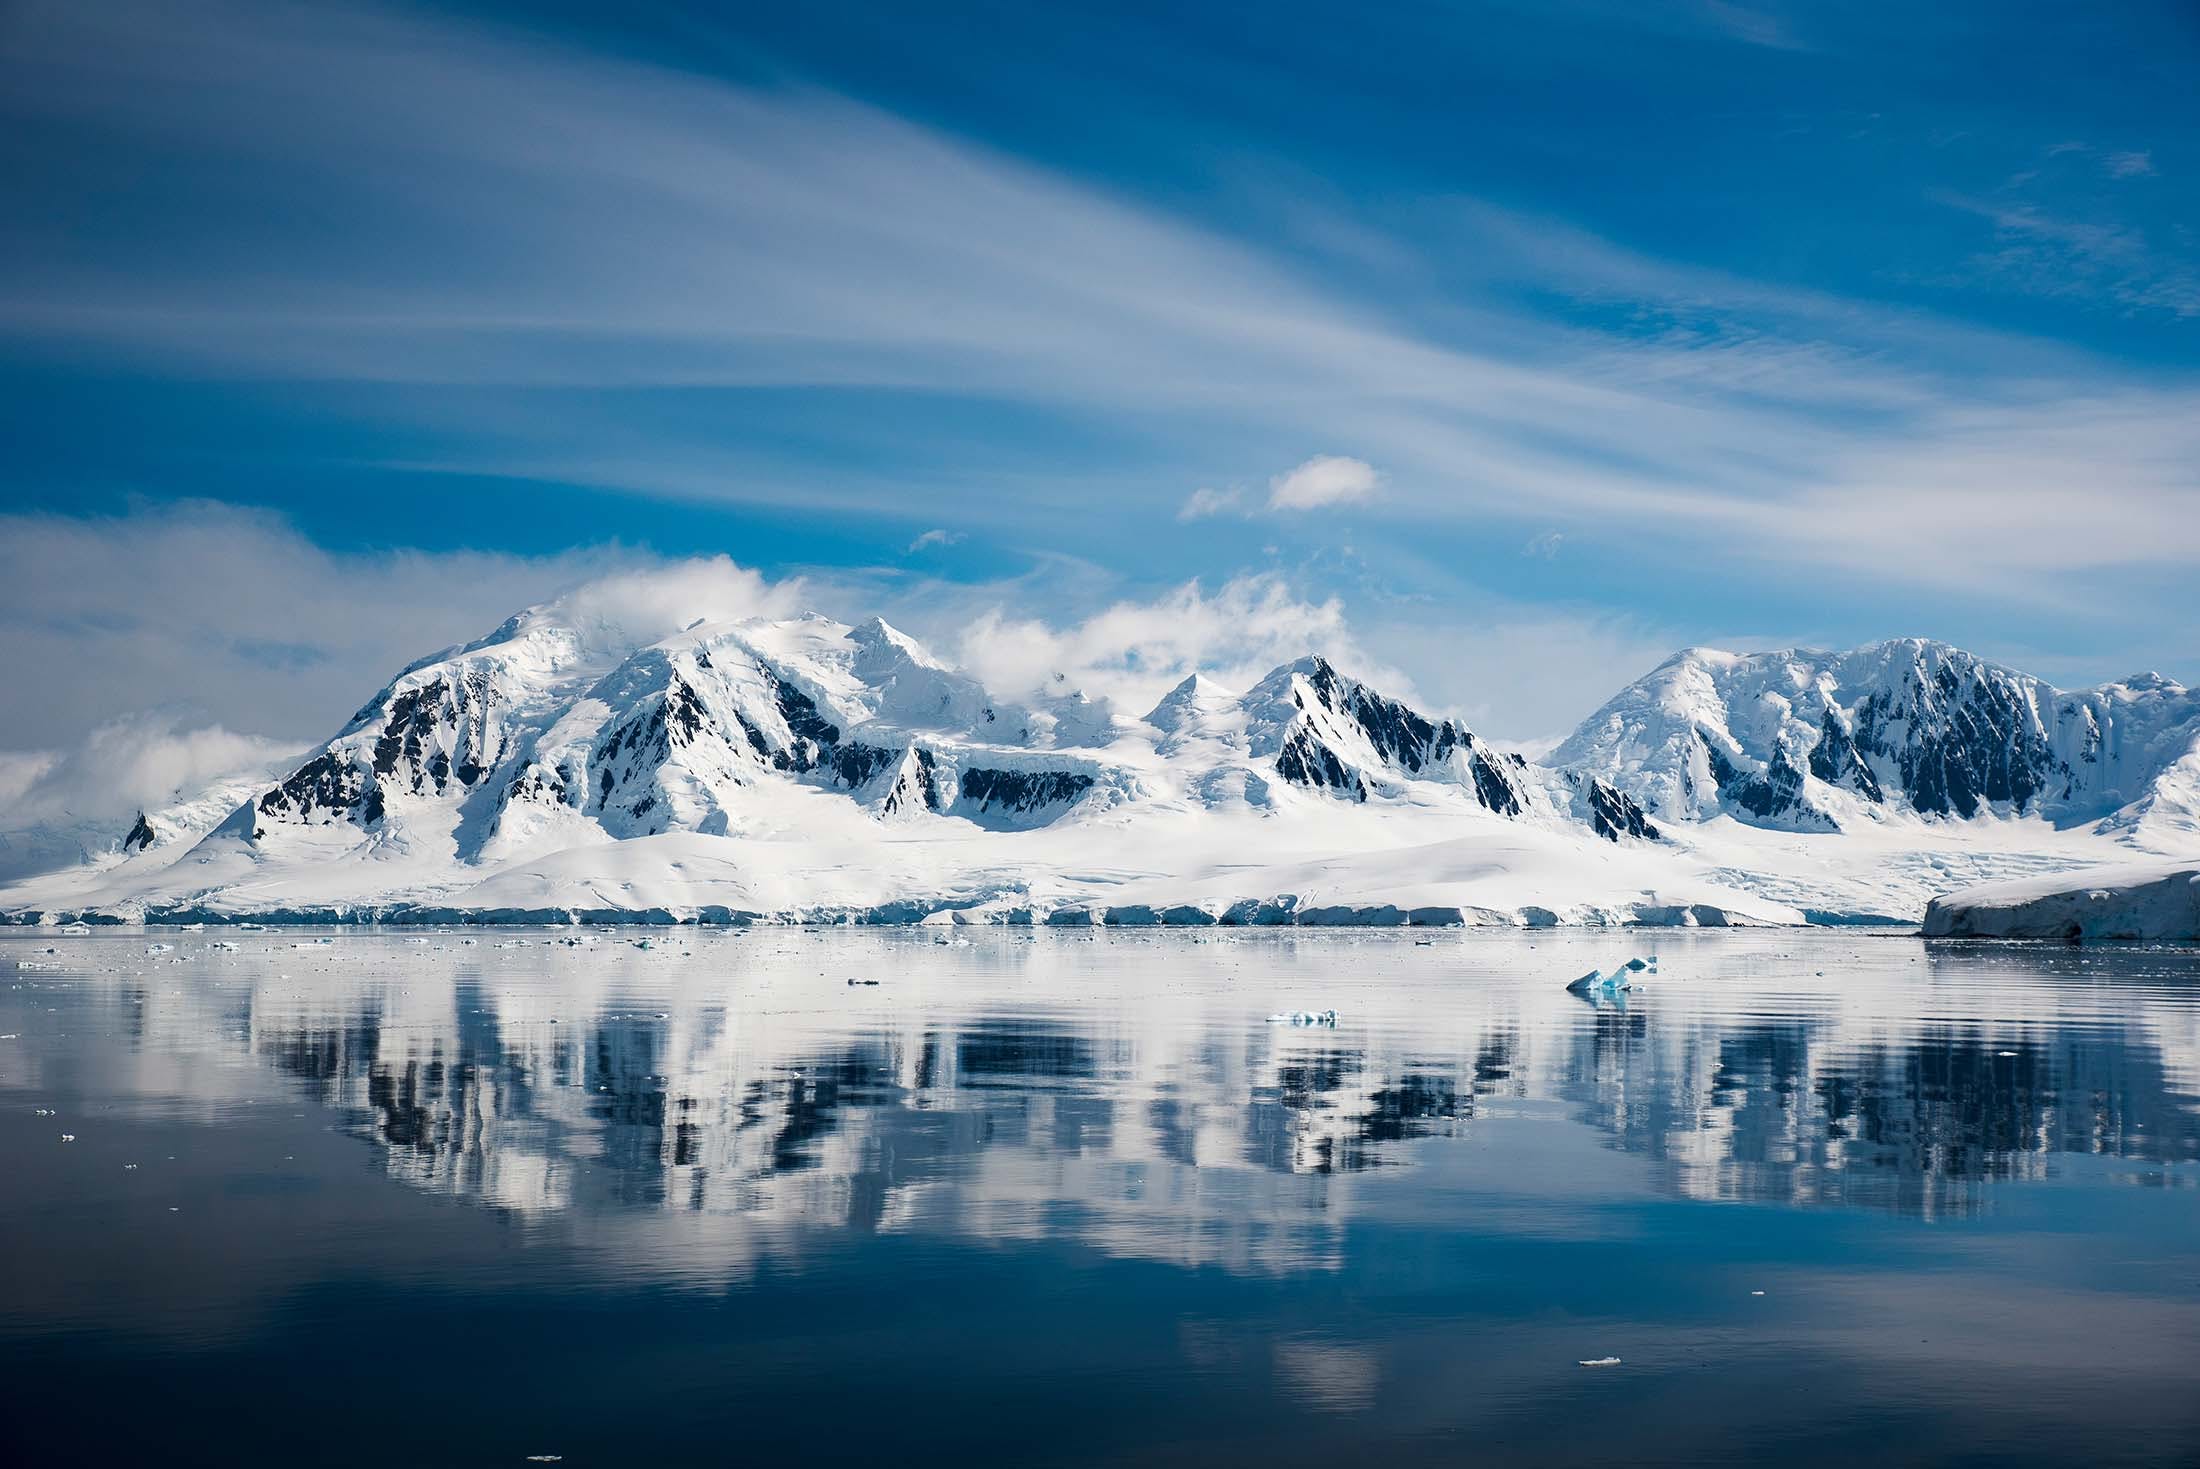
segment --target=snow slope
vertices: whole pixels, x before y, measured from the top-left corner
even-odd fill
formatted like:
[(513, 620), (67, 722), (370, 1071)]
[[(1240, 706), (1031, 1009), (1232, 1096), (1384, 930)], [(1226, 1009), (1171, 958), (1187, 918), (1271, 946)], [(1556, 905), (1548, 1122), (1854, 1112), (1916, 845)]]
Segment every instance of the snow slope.
[(1495, 749), (1457, 721), (1426, 716), (1312, 656), (1281, 666), (1242, 693), (1194, 675), (1140, 717), (1073, 695), (1003, 700), (882, 621), (696, 619), (669, 637), (634, 639), (554, 602), (403, 670), (322, 747), (217, 819), (205, 807), (148, 814), (151, 849), (0, 888), (0, 912), (20, 918), (442, 917), (1175, 923), (1768, 923), (1915, 920), (1935, 894), (1982, 881), (2069, 870), (2128, 854), (2200, 848), (2200, 719), (2191, 693), (2159, 679), (2069, 696), (1937, 644), (1885, 644), (1844, 655), (1684, 653), (1621, 695), (1543, 766)]

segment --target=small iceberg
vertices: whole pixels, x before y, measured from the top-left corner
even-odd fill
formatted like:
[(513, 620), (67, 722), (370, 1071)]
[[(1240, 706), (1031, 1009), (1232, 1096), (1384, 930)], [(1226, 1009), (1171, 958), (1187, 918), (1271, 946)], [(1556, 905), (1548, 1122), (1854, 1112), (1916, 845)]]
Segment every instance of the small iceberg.
[(1570, 983), (1566, 988), (1569, 993), (1591, 997), (1616, 995), (1628, 992), (1638, 987), (1632, 976), (1640, 973), (1657, 974), (1655, 956), (1648, 960), (1631, 958), (1608, 972), (1593, 970)]
[(1336, 1027), (1339, 1013), (1333, 1009), (1322, 1011), (1297, 1011), (1272, 1014), (1267, 1017), (1267, 1024), (1288, 1024), (1296, 1026), (1317, 1026)]

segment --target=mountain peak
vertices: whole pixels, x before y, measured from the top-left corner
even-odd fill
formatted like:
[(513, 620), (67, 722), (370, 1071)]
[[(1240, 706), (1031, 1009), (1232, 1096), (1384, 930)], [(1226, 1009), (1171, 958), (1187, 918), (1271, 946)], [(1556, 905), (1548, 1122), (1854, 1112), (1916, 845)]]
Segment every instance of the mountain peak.
[(2108, 816), (2153, 783), (2163, 761), (2192, 746), (2196, 711), (2176, 684), (2148, 677), (2089, 691), (2060, 693), (2042, 681), (1943, 642), (1909, 635), (1834, 653), (1800, 648), (1744, 656), (1690, 648), (1621, 692), (1588, 719), (1553, 753), (1554, 764), (1606, 780), (1662, 818), (1683, 822), (1724, 814), (1753, 825), (1821, 831), (1898, 814), (1966, 818), (1989, 812), (2072, 824)]
[(1204, 714), (1234, 703), (1237, 696), (1204, 674), (1196, 672), (1187, 676), (1171, 689), (1146, 715), (1143, 722), (1163, 732), (1176, 732)]
[(930, 670), (944, 671), (949, 667), (915, 639), (890, 624), (882, 617), (875, 615), (849, 631), (849, 641), (869, 653), (904, 660)]

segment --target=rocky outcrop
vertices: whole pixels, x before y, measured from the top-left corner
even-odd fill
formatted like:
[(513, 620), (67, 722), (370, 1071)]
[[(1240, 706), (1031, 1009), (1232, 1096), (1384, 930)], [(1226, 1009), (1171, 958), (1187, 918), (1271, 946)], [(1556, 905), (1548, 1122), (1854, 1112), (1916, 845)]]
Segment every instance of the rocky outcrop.
[(137, 813), (135, 823), (122, 840), (122, 850), (126, 853), (132, 853), (148, 849), (156, 843), (158, 837), (145, 812), (141, 810)]

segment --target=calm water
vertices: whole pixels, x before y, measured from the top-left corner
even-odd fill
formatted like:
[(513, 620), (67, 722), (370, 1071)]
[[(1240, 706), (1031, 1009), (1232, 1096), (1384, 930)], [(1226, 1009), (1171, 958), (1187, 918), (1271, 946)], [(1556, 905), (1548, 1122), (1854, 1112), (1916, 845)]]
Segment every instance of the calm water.
[[(975, 932), (959, 947), (918, 932), (608, 934), (569, 948), (545, 930), (471, 936), (276, 932), (0, 936), (0, 1451), (8, 1463), (421, 1464), (855, 1462), (1763, 1462), (2200, 1462), (2200, 954), (1931, 946), (1887, 935), (1174, 935)], [(1655, 950), (1662, 973), (1623, 1004), (1592, 1005), (1562, 990), (1584, 968)], [(1334, 1007), (1335, 1028), (1268, 1024), (1271, 1011)]]

